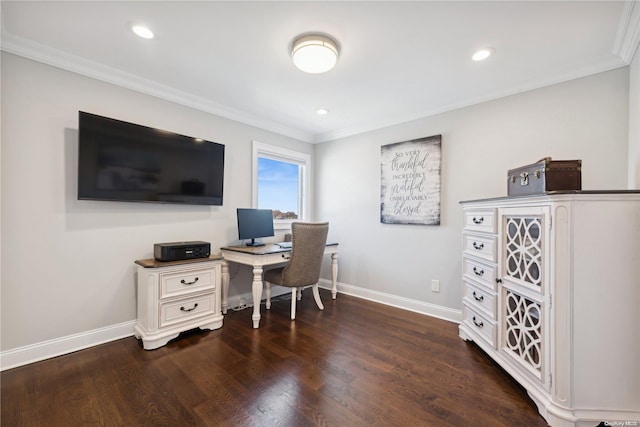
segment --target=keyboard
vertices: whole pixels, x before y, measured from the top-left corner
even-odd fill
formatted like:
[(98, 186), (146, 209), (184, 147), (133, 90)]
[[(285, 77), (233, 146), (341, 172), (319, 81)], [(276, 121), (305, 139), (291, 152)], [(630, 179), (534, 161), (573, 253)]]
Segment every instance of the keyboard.
[(276, 244), (281, 248), (285, 248), (288, 249), (292, 248), (292, 242), (280, 242)]

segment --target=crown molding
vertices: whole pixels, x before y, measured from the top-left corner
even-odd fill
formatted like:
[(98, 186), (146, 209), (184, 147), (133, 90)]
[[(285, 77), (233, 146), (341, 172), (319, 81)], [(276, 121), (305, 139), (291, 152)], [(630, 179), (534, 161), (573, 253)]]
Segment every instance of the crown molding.
[(568, 73), (559, 74), (549, 78), (531, 81), (504, 91), (498, 91), (475, 98), (470, 98), (463, 101), (440, 108), (421, 112), (399, 120), (379, 121), (359, 126), (340, 129), (315, 136), (313, 143), (322, 143), (353, 136), (415, 121), (448, 112), (518, 94), (572, 80), (628, 66), (620, 57), (609, 55), (599, 62)]
[(617, 34), (613, 49), (613, 53), (619, 56), (628, 65), (632, 62), (640, 44), (640, 2), (636, 1), (625, 1), (623, 11), (620, 20)]
[(494, 92), (481, 97), (469, 99), (441, 108), (421, 112), (401, 119), (366, 123), (356, 126), (334, 130), (316, 135), (286, 126), (176, 89), (99, 63), (10, 34), (1, 28), (1, 50), (36, 61), (142, 93), (205, 112), (247, 125), (309, 143), (323, 143), (410, 122), (435, 115), (547, 86), (626, 66), (630, 64), (640, 42), (640, 1), (626, 1), (622, 15), (613, 51), (614, 57), (608, 57), (596, 64), (550, 78), (529, 82), (505, 91)]
[(314, 138), (312, 134), (288, 127), (278, 123), (187, 93), (151, 80), (142, 78), (133, 74), (108, 66), (10, 34), (3, 29), (1, 35), (1, 50), (39, 62), (119, 86), (228, 119), (251, 126), (309, 143), (313, 142)]

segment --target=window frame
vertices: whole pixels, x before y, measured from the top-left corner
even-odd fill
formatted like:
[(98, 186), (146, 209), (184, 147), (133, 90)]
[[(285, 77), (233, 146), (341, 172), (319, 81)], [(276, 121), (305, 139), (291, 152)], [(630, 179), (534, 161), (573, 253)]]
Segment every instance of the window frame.
[(299, 186), (300, 192), (298, 201), (300, 212), (298, 219), (274, 219), (274, 230), (290, 230), (292, 221), (309, 221), (311, 216), (310, 208), (311, 190), (311, 155), (309, 154), (296, 151), (255, 141), (253, 141), (252, 154), (252, 207), (258, 208), (258, 157), (296, 164), (300, 167)]

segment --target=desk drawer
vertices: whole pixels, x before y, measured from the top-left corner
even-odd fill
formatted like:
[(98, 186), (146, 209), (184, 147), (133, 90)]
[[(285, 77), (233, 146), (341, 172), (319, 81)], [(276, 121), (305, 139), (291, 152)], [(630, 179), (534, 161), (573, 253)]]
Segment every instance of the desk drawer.
[(214, 300), (215, 296), (214, 292), (170, 302), (164, 303), (160, 305), (160, 328), (170, 325), (190, 320), (202, 316), (214, 314), (214, 309), (215, 305)]
[(261, 259), (261, 265), (276, 265), (280, 263), (286, 263), (289, 261), (291, 254), (290, 250), (289, 252), (285, 252), (263, 255)]

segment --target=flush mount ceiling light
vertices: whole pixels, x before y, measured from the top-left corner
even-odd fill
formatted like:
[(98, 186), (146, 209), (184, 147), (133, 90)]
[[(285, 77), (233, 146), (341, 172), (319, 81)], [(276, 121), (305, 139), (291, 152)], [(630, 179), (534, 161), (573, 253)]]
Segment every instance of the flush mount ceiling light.
[(330, 111), (324, 108), (319, 108), (315, 110), (318, 115), (327, 115), (329, 112)]
[(338, 57), (338, 49), (336, 43), (328, 37), (321, 35), (308, 35), (297, 38), (293, 43), (292, 48), (292, 56), (294, 64), (297, 68), (305, 72), (315, 74), (326, 72), (330, 70), (336, 65)]
[(477, 51), (473, 54), (472, 59), (475, 61), (482, 61), (490, 57), (495, 51), (495, 49), (491, 48), (484, 48)]
[(151, 39), (154, 37), (154, 33), (147, 27), (142, 25), (135, 25), (130, 29), (137, 35), (142, 38), (147, 39)]

